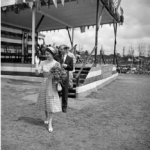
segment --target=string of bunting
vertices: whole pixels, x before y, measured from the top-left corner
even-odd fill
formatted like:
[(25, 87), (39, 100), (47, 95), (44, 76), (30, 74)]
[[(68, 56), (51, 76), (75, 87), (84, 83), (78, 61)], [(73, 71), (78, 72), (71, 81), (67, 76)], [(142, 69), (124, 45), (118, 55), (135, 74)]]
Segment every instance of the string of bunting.
[[(52, 2), (57, 9), (57, 0), (18, 0), (18, 3), (14, 5), (10, 6), (7, 6), (1, 7), (2, 12), (6, 13), (8, 11), (13, 11), (18, 14), (21, 10), (29, 7), (31, 10), (34, 6), (35, 7), (39, 10), (41, 9), (43, 3), (45, 3), (49, 9)], [(118, 9), (118, 2), (120, 2), (120, 0), (114, 0), (116, 1), (110, 0), (101, 0), (105, 6), (106, 7), (108, 8), (116, 20), (122, 25), (124, 21), (123, 12), (123, 10), (120, 6), (121, 17), (118, 12), (118, 11), (117, 7)], [(61, 0), (62, 7), (63, 5), (64, 7), (65, 0)], [(78, 6), (79, 4), (79, 0), (76, 0), (77, 4)], [(93, 3), (93, 0), (90, 1)], [(68, 1), (71, 2), (71, 0)]]

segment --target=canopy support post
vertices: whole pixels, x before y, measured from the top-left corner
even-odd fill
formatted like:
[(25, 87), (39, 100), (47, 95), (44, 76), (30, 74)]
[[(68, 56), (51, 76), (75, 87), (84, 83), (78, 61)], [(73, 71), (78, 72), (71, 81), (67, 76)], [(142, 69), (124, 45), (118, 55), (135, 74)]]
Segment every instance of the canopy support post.
[(40, 20), (37, 25), (35, 30), (37, 31), (44, 18), (45, 16), (43, 14)]
[(74, 28), (72, 28), (72, 49), (74, 45)]
[(66, 28), (68, 32), (69, 40), (70, 38), (71, 47), (73, 47), (73, 43), (71, 37), (68, 26)]
[(102, 60), (101, 62), (102, 58), (102, 48), (101, 46), (100, 53), (100, 59), (99, 63), (102, 64)]
[(64, 25), (69, 27), (73, 27), (73, 26), (67, 23), (62, 21), (63, 20), (58, 19), (51, 15), (46, 13), (41, 10), (40, 11), (36, 11), (39, 13), (45, 16), (58, 22)]
[(36, 38), (36, 45), (38, 45), (38, 31), (37, 31), (45, 16), (43, 14), (37, 25), (35, 30), (36, 32), (37, 37)]
[(96, 25), (95, 38), (95, 48), (96, 46), (95, 51), (95, 62), (94, 63), (96, 67), (97, 63), (97, 52), (98, 40), (98, 36), (99, 26), (101, 23), (103, 13), (104, 7), (105, 6), (102, 6), (102, 10), (101, 13), (99, 9), (100, 7), (99, 0), (97, 0), (97, 4), (96, 17)]
[(115, 40), (114, 41), (114, 50), (113, 63), (115, 66), (115, 59), (116, 61), (117, 66), (118, 68), (118, 63), (116, 55), (116, 48), (117, 40), (116, 42), (117, 30), (117, 23), (113, 23), (114, 29)]
[(34, 61), (35, 47), (35, 8), (33, 8), (32, 11), (32, 65), (34, 65)]

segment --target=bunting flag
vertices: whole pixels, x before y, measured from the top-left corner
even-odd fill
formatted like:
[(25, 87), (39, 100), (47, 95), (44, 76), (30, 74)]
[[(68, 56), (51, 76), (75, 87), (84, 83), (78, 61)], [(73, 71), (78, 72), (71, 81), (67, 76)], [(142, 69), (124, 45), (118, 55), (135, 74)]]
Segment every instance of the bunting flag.
[(81, 33), (84, 33), (85, 31), (85, 27), (80, 27)]
[(138, 62), (140, 60), (138, 58), (134, 58), (136, 59), (134, 60)]
[(7, 7), (3, 6), (5, 7), (2, 7), (2, 11), (5, 12), (7, 11)]
[(61, 0), (63, 7), (64, 5), (64, 0)]
[(53, 0), (53, 2), (56, 8), (57, 8), (57, 0)]
[(49, 9), (50, 5), (50, 0), (44, 0), (46, 4), (48, 7)]
[(18, 14), (20, 9), (19, 10), (19, 6), (15, 5), (14, 6), (14, 11), (17, 15)]
[(123, 15), (124, 12), (122, 7), (120, 7), (121, 16), (122, 15)]
[(37, 0), (36, 3), (37, 10), (41, 10), (41, 0)]
[(34, 1), (33, 3), (33, 1), (29, 1), (28, 4), (31, 9), (33, 8)]

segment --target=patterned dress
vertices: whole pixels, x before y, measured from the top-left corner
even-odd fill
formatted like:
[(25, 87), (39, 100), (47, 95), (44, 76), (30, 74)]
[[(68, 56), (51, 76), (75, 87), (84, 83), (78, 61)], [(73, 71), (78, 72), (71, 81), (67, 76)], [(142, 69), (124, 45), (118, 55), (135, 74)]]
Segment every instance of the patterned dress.
[(60, 65), (57, 61), (53, 60), (52, 62), (48, 62), (46, 59), (46, 61), (42, 61), (40, 64), (40, 69), (43, 73), (44, 77), (40, 87), (40, 90), (38, 98), (37, 105), (38, 109), (45, 111), (54, 113), (59, 112), (63, 111), (62, 110), (61, 105), (61, 101), (58, 94), (56, 87), (56, 84), (54, 83), (50, 74), (48, 74), (53, 66), (56, 65), (60, 66)]

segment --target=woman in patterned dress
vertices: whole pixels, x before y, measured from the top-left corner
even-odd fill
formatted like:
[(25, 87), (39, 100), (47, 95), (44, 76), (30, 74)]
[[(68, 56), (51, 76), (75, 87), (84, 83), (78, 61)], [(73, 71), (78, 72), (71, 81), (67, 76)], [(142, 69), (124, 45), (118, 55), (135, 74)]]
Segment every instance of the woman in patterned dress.
[(38, 109), (45, 111), (46, 116), (46, 120), (43, 122), (46, 124), (48, 124), (48, 131), (50, 132), (54, 131), (53, 130), (52, 124), (53, 114), (57, 112), (61, 112), (62, 110), (61, 105), (61, 101), (59, 97), (55, 82), (52, 79), (52, 75), (50, 72), (51, 68), (55, 67), (53, 66), (59, 66), (60, 68), (60, 64), (56, 61), (54, 60), (55, 50), (53, 47), (48, 47), (45, 52), (46, 60), (40, 62), (40, 64), (39, 65), (39, 60), (36, 56), (35, 60), (36, 64), (36, 68), (35, 71), (36, 75), (40, 74), (42, 72), (44, 77), (43, 80), (43, 81), (40, 87), (40, 90), (38, 98), (37, 105)]

